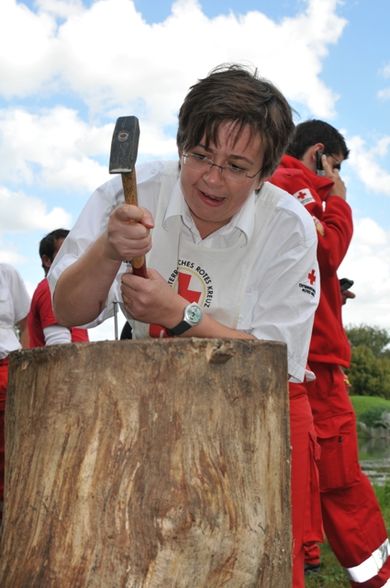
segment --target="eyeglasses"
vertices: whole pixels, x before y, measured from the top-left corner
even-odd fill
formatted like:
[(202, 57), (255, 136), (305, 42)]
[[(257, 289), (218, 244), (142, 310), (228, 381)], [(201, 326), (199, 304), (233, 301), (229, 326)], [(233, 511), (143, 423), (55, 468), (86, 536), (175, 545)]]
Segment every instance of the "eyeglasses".
[(210, 171), (214, 167), (218, 168), (225, 179), (237, 182), (245, 181), (247, 179), (253, 179), (262, 171), (262, 167), (254, 175), (249, 175), (245, 169), (233, 164), (228, 164), (223, 166), (215, 163), (209, 158), (201, 154), (193, 152), (183, 153), (182, 155), (184, 162), (187, 166), (195, 171), (203, 172)]

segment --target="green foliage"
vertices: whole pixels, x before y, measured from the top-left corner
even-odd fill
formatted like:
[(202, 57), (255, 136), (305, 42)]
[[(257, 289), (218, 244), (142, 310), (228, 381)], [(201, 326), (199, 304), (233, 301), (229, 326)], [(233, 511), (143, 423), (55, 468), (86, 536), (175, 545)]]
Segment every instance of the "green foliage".
[(374, 356), (378, 357), (384, 354), (390, 342), (390, 336), (387, 330), (365, 325), (361, 325), (356, 327), (350, 327), (345, 330), (352, 347), (358, 347), (362, 346), (371, 350)]
[(381, 418), (384, 412), (385, 412), (383, 408), (378, 406), (370, 409), (365, 412), (360, 416), (360, 420), (364, 423), (369, 427), (375, 427), (381, 420)]
[(352, 357), (350, 369), (348, 371), (348, 375), (351, 385), (351, 393), (355, 395), (362, 395), (379, 396), (385, 398), (390, 399), (390, 354), (387, 348), (390, 342), (390, 335), (386, 330), (361, 324), (359, 327), (351, 327), (345, 330), (352, 346)]
[(380, 412), (390, 412), (390, 400), (382, 398), (362, 395), (357, 396), (351, 395), (351, 400), (358, 420), (360, 420), (363, 414), (374, 409), (380, 409)]
[(381, 510), (387, 526), (388, 530), (390, 530), (390, 480), (387, 480), (384, 486), (375, 486), (376, 494), (381, 506)]

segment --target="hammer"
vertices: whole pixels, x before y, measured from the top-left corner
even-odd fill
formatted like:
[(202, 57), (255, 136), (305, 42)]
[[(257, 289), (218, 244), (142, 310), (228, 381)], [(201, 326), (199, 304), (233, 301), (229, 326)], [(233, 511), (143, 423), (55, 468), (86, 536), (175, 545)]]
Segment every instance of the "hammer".
[[(112, 139), (109, 166), (109, 173), (121, 173), (125, 201), (127, 204), (138, 205), (135, 166), (138, 151), (139, 133), (140, 135), (138, 118), (134, 116), (125, 116), (117, 119)], [(133, 269), (133, 273), (146, 278), (147, 277), (145, 259), (144, 255), (132, 258), (131, 263)]]

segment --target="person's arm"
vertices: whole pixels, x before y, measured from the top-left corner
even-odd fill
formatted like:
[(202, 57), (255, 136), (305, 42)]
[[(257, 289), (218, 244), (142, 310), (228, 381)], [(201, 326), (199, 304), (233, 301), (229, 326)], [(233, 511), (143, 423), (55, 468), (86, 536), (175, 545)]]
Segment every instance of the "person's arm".
[(347, 252), (352, 238), (353, 232), (352, 212), (350, 207), (345, 201), (338, 197), (328, 197), (326, 204), (326, 208), (321, 219), (321, 224), (324, 232), (318, 234), (318, 258), (321, 269), (324, 275), (332, 275), (337, 271)]
[(322, 230), (318, 231), (318, 259), (323, 275), (332, 275), (337, 271), (347, 252), (352, 237), (353, 231), (352, 211), (346, 200), (347, 196), (346, 187), (337, 169), (332, 169), (324, 155), (323, 158), (323, 164), (325, 175), (333, 182), (325, 202), (325, 209), (321, 219)]
[(151, 239), (150, 230), (153, 226), (153, 221), (149, 212), (138, 207), (126, 205), (122, 205), (114, 210), (110, 216), (106, 230), (99, 237), (81, 256), (60, 275), (56, 285), (53, 297), (53, 308), (59, 323), (68, 327), (86, 324), (92, 321), (100, 314), (106, 303), (108, 293), (122, 262), (147, 253), (151, 247)]
[[(176, 327), (183, 320), (184, 309), (188, 305), (188, 301), (174, 291), (156, 270), (149, 269), (147, 280), (129, 273), (124, 274), (122, 278), (122, 297), (127, 312), (134, 318), (143, 322), (158, 324), (169, 329)], [(228, 327), (220, 323), (207, 313), (203, 313), (202, 320), (198, 325), (187, 330), (181, 337), (231, 338), (247, 339), (256, 339), (253, 335), (244, 331)]]
[(71, 332), (68, 328), (58, 325), (53, 325), (44, 328), (43, 331), (45, 343), (46, 346), (54, 345), (59, 344), (67, 344), (71, 343)]
[(29, 340), (27, 322), (27, 316), (17, 322), (17, 324), (19, 331), (20, 337), (20, 341), (22, 348), (26, 349), (29, 348)]

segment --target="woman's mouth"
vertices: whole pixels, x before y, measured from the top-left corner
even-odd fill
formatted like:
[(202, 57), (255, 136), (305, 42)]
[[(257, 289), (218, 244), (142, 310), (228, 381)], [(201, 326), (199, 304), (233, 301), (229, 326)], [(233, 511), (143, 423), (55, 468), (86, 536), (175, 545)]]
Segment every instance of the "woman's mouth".
[(210, 206), (219, 206), (225, 201), (225, 197), (223, 196), (219, 196), (208, 193), (206, 193), (202, 191), (200, 191), (200, 195), (202, 200), (207, 204)]

